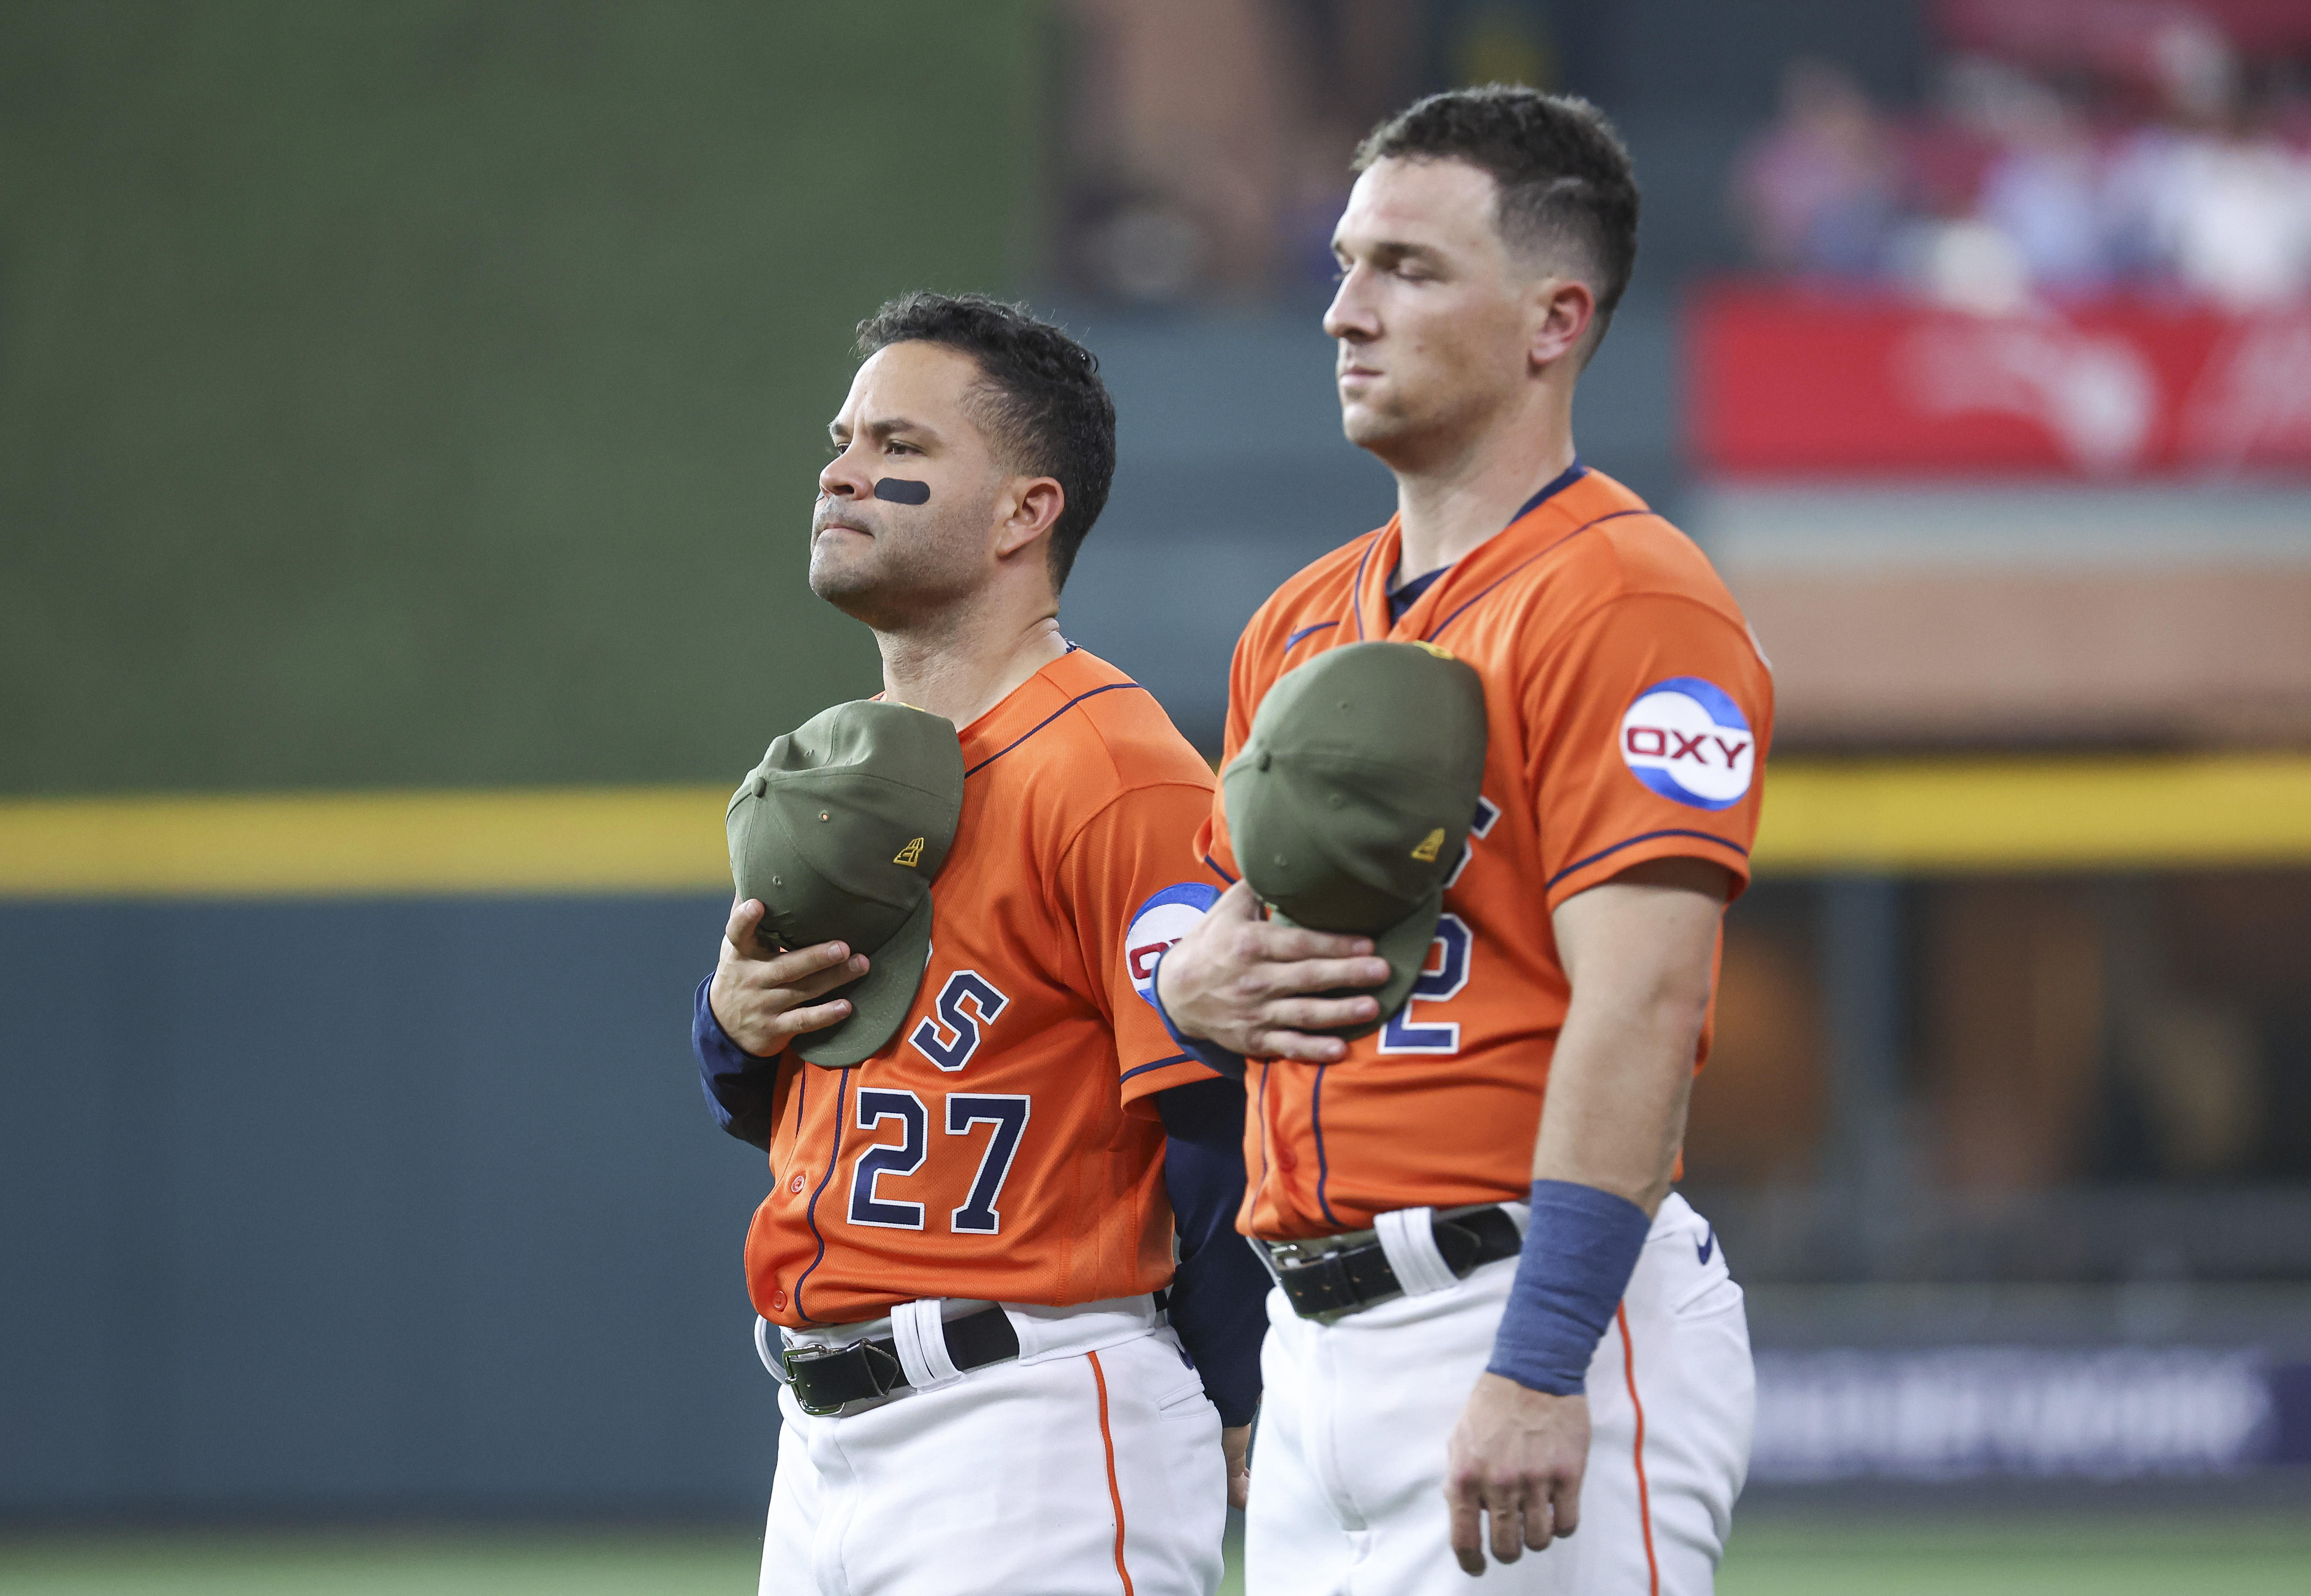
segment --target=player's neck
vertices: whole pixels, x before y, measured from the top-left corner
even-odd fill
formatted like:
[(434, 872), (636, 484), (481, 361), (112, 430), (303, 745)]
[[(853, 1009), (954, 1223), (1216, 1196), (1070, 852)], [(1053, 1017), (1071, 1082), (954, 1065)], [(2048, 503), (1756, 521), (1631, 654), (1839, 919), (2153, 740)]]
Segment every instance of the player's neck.
[(1053, 614), (1030, 612), (1007, 615), (999, 609), (970, 605), (905, 631), (875, 632), (882, 660), (885, 698), (949, 718), (961, 730), (982, 716), (1047, 664), (1068, 651)]
[(1570, 394), (1536, 394), (1536, 403), (1501, 414), (1456, 449), (1439, 450), (1434, 458), (1391, 466), (1398, 484), (1400, 553), (1394, 580), (1399, 583), (1453, 563), (1504, 529), (1518, 510), (1543, 486), (1571, 467), (1576, 456), (1570, 424)]

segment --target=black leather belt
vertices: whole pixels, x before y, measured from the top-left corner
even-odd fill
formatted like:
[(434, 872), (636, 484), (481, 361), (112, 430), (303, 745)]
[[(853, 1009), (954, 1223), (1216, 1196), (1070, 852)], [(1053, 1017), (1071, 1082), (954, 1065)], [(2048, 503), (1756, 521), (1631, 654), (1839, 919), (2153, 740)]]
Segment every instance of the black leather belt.
[[(909, 1388), (894, 1338), (863, 1339), (841, 1347), (785, 1347), (781, 1357), (798, 1403), (805, 1413), (818, 1417), (833, 1416), (851, 1403), (885, 1396)], [(950, 1359), (959, 1372), (967, 1372), (1018, 1356), (1021, 1348), (1016, 1332), (1002, 1308), (990, 1306), (942, 1323), (942, 1332)]]
[[(1322, 1243), (1261, 1243), (1276, 1278), (1295, 1313), (1304, 1318), (1351, 1313), (1401, 1294), (1401, 1286), (1378, 1239), (1349, 1248), (1331, 1247), (1311, 1259), (1307, 1250)], [(1439, 1252), (1455, 1277), (1464, 1278), (1479, 1265), (1518, 1255), (1523, 1238), (1513, 1217), (1498, 1205), (1494, 1205), (1432, 1219), (1433, 1232)]]

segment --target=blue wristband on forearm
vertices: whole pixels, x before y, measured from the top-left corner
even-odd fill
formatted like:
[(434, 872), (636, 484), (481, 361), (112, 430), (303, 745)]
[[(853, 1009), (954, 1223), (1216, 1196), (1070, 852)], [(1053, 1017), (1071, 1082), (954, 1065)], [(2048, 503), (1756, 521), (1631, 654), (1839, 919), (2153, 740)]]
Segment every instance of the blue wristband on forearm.
[(1562, 1181), (1539, 1180), (1531, 1185), (1531, 1210), (1514, 1281), (1487, 1371), (1549, 1395), (1583, 1393), (1586, 1370), (1622, 1299), (1652, 1224), (1642, 1208), (1622, 1198), (1592, 1187)]

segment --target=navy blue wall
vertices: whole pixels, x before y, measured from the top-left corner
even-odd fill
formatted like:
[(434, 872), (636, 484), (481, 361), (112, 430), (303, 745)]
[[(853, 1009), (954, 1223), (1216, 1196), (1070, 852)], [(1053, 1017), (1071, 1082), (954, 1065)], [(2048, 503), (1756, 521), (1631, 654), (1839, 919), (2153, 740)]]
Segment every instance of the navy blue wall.
[(161, 1510), (310, 1512), (437, 1507), (758, 1513), (775, 1454), (772, 1387), (754, 1356), (739, 1260), (746, 1222), (766, 1182), (759, 1155), (716, 1131), (702, 1109), (685, 1042), (691, 990), (711, 963), (725, 903), (700, 898), (222, 904), (0, 905), (0, 1514)]

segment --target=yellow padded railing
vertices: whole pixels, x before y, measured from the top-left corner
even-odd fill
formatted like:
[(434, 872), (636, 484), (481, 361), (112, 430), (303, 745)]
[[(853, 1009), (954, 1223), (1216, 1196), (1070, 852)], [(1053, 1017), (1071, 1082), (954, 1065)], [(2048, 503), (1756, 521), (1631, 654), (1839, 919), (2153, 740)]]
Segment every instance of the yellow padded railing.
[[(657, 893), (723, 890), (728, 882), (721, 824), (726, 789), (686, 787), (118, 798), (0, 801), (0, 898), (336, 896)], [(1772, 763), (1756, 862), (1760, 876), (1790, 876), (1847, 871), (1927, 874), (2311, 865), (2311, 754), (1856, 760), (1790, 758)]]

